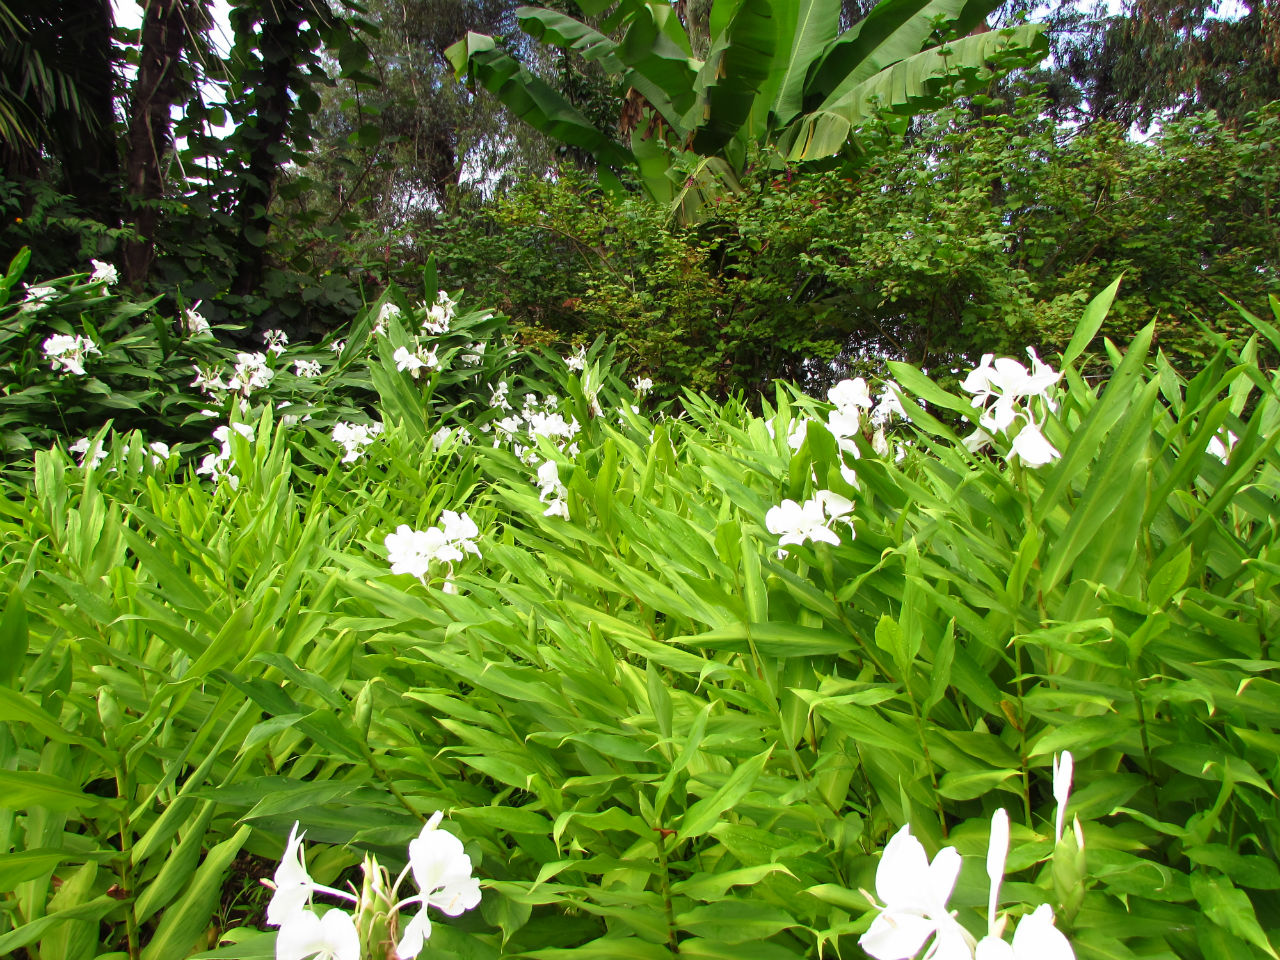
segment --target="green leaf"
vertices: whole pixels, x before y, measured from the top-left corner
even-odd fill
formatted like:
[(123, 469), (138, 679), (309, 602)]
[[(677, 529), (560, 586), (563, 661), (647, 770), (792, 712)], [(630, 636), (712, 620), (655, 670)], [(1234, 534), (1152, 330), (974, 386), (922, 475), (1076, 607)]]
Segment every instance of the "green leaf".
[(211, 923), (218, 905), (226, 875), (231, 863), (251, 833), (251, 828), (245, 824), (229, 838), (210, 849), (179, 899), (164, 912), (154, 933), (141, 952), (141, 960), (181, 960), (189, 956), (194, 945)]
[(29, 643), (28, 626), (23, 591), (15, 586), (10, 588), (3, 612), (0, 616), (0, 686), (13, 686), (20, 676)]
[(1069, 343), (1060, 360), (1061, 367), (1065, 368), (1071, 365), (1080, 355), (1097, 334), (1103, 323), (1118, 291), (1123, 275), (1115, 280), (1099, 294), (1092, 299), (1086, 308)]
[(722, 786), (711, 795), (693, 804), (680, 820), (681, 825), (675, 840), (677, 844), (687, 839), (704, 835), (714, 827), (724, 813), (738, 803), (751, 789), (762, 772), (773, 752), (773, 747), (770, 748), (737, 766)]

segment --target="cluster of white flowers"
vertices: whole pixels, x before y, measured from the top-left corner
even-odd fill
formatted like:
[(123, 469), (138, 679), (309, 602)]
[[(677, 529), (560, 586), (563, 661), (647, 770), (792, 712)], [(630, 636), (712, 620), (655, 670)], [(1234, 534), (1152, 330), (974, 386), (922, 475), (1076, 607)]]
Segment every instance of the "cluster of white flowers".
[(442, 426), (432, 436), (431, 441), (433, 451), (438, 451), (451, 441), (456, 441), (467, 446), (472, 443), (474, 438), (470, 431), (465, 427), (450, 428)]
[(91, 338), (79, 335), (55, 334), (45, 340), (41, 348), (55, 371), (63, 370), (78, 376), (85, 375), (84, 362), (89, 355), (100, 355), (101, 351)]
[(285, 353), (289, 339), (287, 335), (283, 330), (275, 329), (269, 329), (262, 332), (262, 338), (266, 346), (267, 351), (278, 357)]
[(632, 386), (636, 393), (641, 396), (647, 395), (653, 388), (653, 382), (651, 378), (645, 377), (641, 378), (639, 377), (632, 380)]
[(347, 343), (345, 340), (339, 340), (331, 343), (329, 349), (335, 354), (340, 354), (345, 350)]
[(581, 429), (576, 417), (567, 420), (559, 410), (559, 398), (550, 394), (541, 399), (531, 393), (525, 395), (523, 407), (519, 415), (512, 414), (493, 423), (495, 448), (504, 442), (510, 443), (512, 450), (520, 460), (531, 467), (541, 459), (537, 450), (538, 438), (548, 438), (562, 453), (574, 458), (578, 452), (578, 445), (574, 439)]
[(439, 290), (436, 302), (428, 308), (424, 301), (420, 306), (426, 311), (422, 326), (426, 332), (441, 336), (449, 331), (454, 314), (456, 303), (445, 290)]
[[(825, 425), (842, 452), (857, 460), (861, 454), (855, 438), (863, 432), (865, 423), (871, 427), (870, 441), (873, 451), (882, 456), (888, 456), (891, 448), (885, 429), (894, 418), (911, 419), (901, 403), (898, 385), (891, 380), (885, 382), (878, 397), (873, 396), (865, 380), (859, 377), (840, 381), (828, 391), (828, 399), (835, 409), (829, 411)], [(808, 417), (800, 417), (792, 422), (787, 441), (791, 449), (796, 450), (803, 444), (809, 424), (815, 421)], [(844, 480), (852, 485), (857, 485), (855, 469), (841, 461), (840, 471)], [(901, 460), (905, 453), (905, 449), (899, 445), (896, 458)]]
[(474, 540), (479, 536), (478, 527), (468, 514), (445, 509), (442, 514), (440, 524), (419, 532), (406, 524), (399, 525), (395, 532), (387, 535), (384, 542), (393, 574), (407, 573), (417, 577), (425, 583), (433, 563), (445, 565), (442, 588), (446, 592), (457, 592), (452, 582), (454, 563), (462, 560), (467, 552), (479, 556), (479, 550)]
[[(108, 456), (107, 443), (103, 440), (93, 441), (86, 437), (82, 437), (68, 447), (69, 452), (77, 454), (81, 467), (88, 469), (96, 468)], [(152, 466), (161, 466), (168, 462), (172, 454), (170, 447), (162, 442), (153, 441), (145, 444), (145, 450), (149, 451)], [(127, 443), (122, 452), (126, 458), (132, 449)]]
[(505, 411), (510, 411), (512, 406), (508, 398), (509, 392), (509, 385), (507, 381), (500, 381), (496, 385), (490, 384), (490, 407)]
[(202, 301), (198, 300), (190, 306), (184, 309), (180, 323), (181, 328), (185, 334), (191, 337), (198, 337), (211, 332), (211, 325), (205, 317), (197, 311)]
[(461, 360), (464, 365), (469, 366), (478, 366), (483, 362), (486, 346), (484, 342), (475, 342), (468, 345), (466, 349), (461, 355)]
[(569, 520), (567, 497), (568, 491), (559, 478), (557, 461), (547, 460), (538, 469), (536, 482), (539, 487), (539, 501), (548, 504), (542, 515), (549, 517), (558, 516)]
[[(994, 358), (993, 354), (984, 354), (978, 367), (970, 371), (961, 386), (974, 396), (971, 404), (982, 411), (978, 429), (965, 440), (965, 446), (973, 452), (991, 442), (996, 432), (1013, 438), (1007, 458), (1017, 457), (1028, 466), (1037, 467), (1059, 458), (1061, 454), (1043, 435), (1041, 421), (1036, 418), (1032, 402), (1038, 400), (1049, 413), (1057, 409), (1050, 391), (1062, 375), (1040, 361), (1032, 347), (1026, 349), (1033, 365), (1030, 372), (1019, 362), (1010, 358)], [(1019, 419), (1024, 424), (1014, 434), (1013, 429)]]
[(563, 358), (563, 361), (568, 368), (576, 372), (580, 372), (584, 370), (586, 359), (586, 352), (585, 347), (580, 347), (576, 353)]
[(239, 352), (236, 356), (236, 362), (233, 367), (232, 374), (226, 385), (227, 389), (247, 397), (255, 390), (268, 387), (274, 376), (274, 370), (269, 366), (265, 354), (258, 352), (247, 353)]
[(294, 364), (294, 369), (295, 375), (301, 378), (316, 378), (320, 376), (322, 372), (321, 364), (317, 361), (311, 360), (297, 360)]
[(25, 297), (20, 310), (25, 313), (32, 313), (37, 312), (49, 304), (58, 294), (57, 288), (50, 286), (27, 286)]
[(260, 352), (238, 352), (230, 376), (224, 380), (222, 368), (204, 368), (197, 364), (191, 366), (197, 375), (190, 385), (218, 399), (228, 392), (238, 393), (242, 398), (247, 398), (255, 391), (269, 386), (275, 374), (265, 354)]
[[(393, 954), (399, 960), (411, 960), (419, 954), (431, 934), (430, 906), (452, 917), (477, 906), (482, 898), (478, 880), (472, 876), (472, 863), (461, 842), (449, 832), (438, 829), (443, 814), (436, 812), (408, 847), (408, 863), (394, 882), (372, 856), (366, 856), (363, 866), (365, 881), (360, 890), (350, 893), (315, 883), (307, 871), (302, 843), (304, 835), (295, 823), (272, 881), (262, 881), (275, 890), (266, 910), (267, 924), (280, 927), (276, 945), (276, 960), (361, 960), (362, 925), (367, 936), (375, 928), (396, 930), (400, 912), (417, 905), (418, 911), (403, 928)], [(321, 916), (312, 908), (312, 899), (317, 893), (339, 898), (354, 905), (354, 916), (334, 907)], [(411, 873), (419, 893), (398, 900), (400, 886)]]
[(344, 448), (344, 455), (341, 462), (346, 463), (354, 462), (362, 456), (365, 450), (384, 430), (384, 424), (375, 421), (371, 424), (362, 424), (339, 421), (333, 428), (332, 439)]
[(375, 322), (372, 328), (372, 333), (376, 335), (386, 335), (386, 324), (390, 319), (399, 318), (402, 313), (401, 308), (395, 303), (389, 301), (382, 304), (375, 319)]
[(216, 428), (211, 436), (220, 444), (218, 451), (205, 456), (196, 470), (197, 474), (209, 476), (215, 483), (226, 481), (233, 490), (238, 488), (239, 478), (233, 471), (232, 450), (232, 438), (238, 435), (251, 442), (255, 439), (254, 427), (244, 423), (230, 423)]
[(114, 265), (94, 259), (91, 262), (93, 269), (90, 278), (90, 282), (101, 282), (110, 285), (115, 284), (119, 279), (118, 271)]
[[(1000, 887), (1004, 874), (1009, 846), (1010, 830), (1008, 812), (1002, 808), (993, 814), (986, 863), (989, 884), (988, 933), (977, 942), (946, 907), (961, 868), (961, 857), (954, 847), (943, 848), (930, 864), (926, 851), (905, 825), (886, 845), (875, 877), (879, 913), (858, 943), (874, 960), (912, 960), (932, 937), (925, 956), (943, 960), (1075, 960), (1069, 940), (1054, 926), (1053, 910), (1047, 903), (1020, 919), (1010, 944), (1002, 940), (1009, 916), (997, 916)], [(1058, 804), (1056, 838), (1061, 844), (1065, 809), (1069, 795), (1072, 764), (1070, 753), (1063, 753), (1061, 761), (1054, 757), (1054, 794)], [(1076, 842), (1082, 846), (1083, 836), (1078, 821), (1075, 825)]]
[(423, 369), (434, 370), (441, 368), (437, 353), (437, 349), (434, 345), (429, 349), (425, 348), (421, 343), (417, 343), (413, 352), (402, 346), (396, 349), (393, 355), (397, 370), (410, 372), (415, 379), (419, 377)]
[(787, 553), (784, 547), (791, 544), (799, 545), (808, 541), (821, 542), (838, 545), (842, 542), (832, 525), (838, 521), (848, 526), (850, 538), (854, 537), (851, 514), (853, 507), (852, 501), (830, 490), (820, 490), (810, 499), (801, 504), (785, 498), (780, 505), (770, 508), (766, 515), (766, 527), (771, 533), (779, 536), (778, 557), (785, 557)]

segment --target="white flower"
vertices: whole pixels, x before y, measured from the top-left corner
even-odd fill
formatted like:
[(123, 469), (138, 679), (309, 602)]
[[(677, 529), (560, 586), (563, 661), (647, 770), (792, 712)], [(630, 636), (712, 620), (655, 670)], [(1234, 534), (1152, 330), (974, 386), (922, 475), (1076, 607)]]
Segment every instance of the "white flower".
[(188, 336), (195, 337), (211, 332), (211, 324), (197, 311), (202, 301), (198, 300), (189, 307), (184, 309), (181, 321), (181, 327)]
[(96, 467), (107, 457), (107, 453), (101, 441), (93, 443), (87, 438), (81, 438), (69, 447), (68, 451), (78, 455), (82, 467), (92, 468)]
[(434, 526), (425, 531), (414, 530), (406, 524), (400, 524), (394, 533), (387, 535), (384, 539), (392, 574), (407, 573), (424, 580), (432, 561), (441, 557), (441, 552), (448, 546), (443, 532)]
[(294, 363), (295, 371), (295, 375), (302, 378), (315, 378), (320, 376), (322, 371), (319, 362), (311, 360), (299, 360)]
[(877, 403), (871, 415), (873, 421), (878, 424), (888, 423), (894, 416), (907, 420), (911, 419), (901, 401), (900, 388), (894, 381), (887, 381)]
[[(988, 431), (1004, 431), (1020, 411), (1016, 407), (1017, 401), (1039, 396), (1052, 411), (1056, 406), (1047, 392), (1062, 376), (1039, 360), (1032, 348), (1027, 349), (1033, 368), (1030, 374), (1021, 363), (1009, 358), (994, 359), (994, 354), (984, 354), (979, 366), (968, 374), (961, 387), (974, 395), (972, 405), (984, 411), (979, 423)], [(994, 399), (991, 409), (987, 409), (988, 402)]]
[(38, 285), (26, 287), (26, 294), (21, 308), (21, 312), (36, 312), (44, 308), (50, 300), (57, 296), (58, 291), (55, 287)]
[(996, 928), (996, 913), (998, 905), (999, 889), (1003, 878), (1010, 840), (1010, 823), (1007, 811), (1003, 808), (999, 808), (992, 817), (986, 865), (986, 871), (989, 879), (988, 930), (994, 932)]
[(585, 347), (580, 347), (577, 353), (564, 358), (564, 362), (569, 369), (574, 371), (581, 372), (585, 366)]
[(859, 940), (859, 946), (877, 960), (911, 960), (930, 938), (934, 938), (924, 957), (939, 960), (972, 960), (973, 939), (946, 909), (961, 866), (961, 858), (954, 847), (945, 847), (930, 863), (923, 847), (910, 833), (910, 826), (904, 826), (887, 844), (876, 872), (876, 892), (883, 904), (871, 926)]
[(100, 349), (90, 338), (79, 335), (54, 334), (45, 340), (41, 347), (54, 371), (63, 370), (79, 376), (85, 375), (84, 362), (89, 355), (101, 353)]
[(262, 337), (266, 345), (267, 351), (277, 356), (282, 355), (286, 350), (286, 346), (290, 340), (287, 335), (283, 330), (275, 329), (268, 329), (263, 332)]
[[(810, 540), (840, 545), (840, 537), (828, 527), (828, 517), (822, 499), (815, 497), (802, 504), (788, 498), (767, 512), (765, 520), (768, 531), (779, 536), (779, 548), (792, 544), (802, 544)], [(780, 556), (785, 555), (785, 551), (779, 549)]]
[(93, 259), (90, 260), (93, 267), (93, 271), (90, 277), (90, 282), (102, 282), (110, 285), (119, 281), (119, 273), (114, 265)]
[(1055, 840), (1060, 842), (1063, 835), (1066, 809), (1070, 794), (1073, 775), (1073, 757), (1069, 751), (1063, 751), (1061, 755), (1054, 755), (1052, 767), (1053, 772), (1052, 781), (1052, 787), (1057, 807), (1055, 826)]
[(277, 936), (275, 958), (282, 960), (360, 960), (361, 952), (360, 937), (354, 921), (347, 913), (339, 909), (331, 909), (321, 918), (309, 910), (301, 910), (285, 920)]
[(633, 379), (632, 386), (636, 393), (642, 396), (648, 394), (653, 389), (653, 380), (647, 377)]
[(1021, 920), (1014, 933), (1012, 946), (990, 933), (976, 944), (975, 960), (1075, 960), (1075, 954), (1068, 940), (1054, 925), (1052, 909), (1048, 904), (1042, 904), (1032, 913)]
[(395, 303), (388, 301), (381, 306), (377, 315), (376, 320), (377, 325), (381, 326), (391, 319), (400, 317), (402, 312), (400, 307)]
[(341, 462), (350, 463), (358, 459), (364, 451), (383, 431), (383, 424), (378, 422), (368, 425), (339, 421), (333, 428), (332, 439), (344, 448), (344, 456)]
[(454, 302), (450, 300), (444, 291), (440, 291), (438, 302), (426, 309), (426, 313), (422, 325), (423, 329), (433, 334), (440, 335), (448, 332), (453, 315)]
[(464, 364), (468, 366), (477, 366), (483, 361), (486, 345), (482, 342), (476, 342), (469, 345), (466, 352), (462, 354), (461, 359)]
[(510, 402), (508, 400), (509, 386), (506, 381), (501, 381), (495, 385), (490, 385), (490, 406), (504, 411), (512, 409)]
[(226, 389), (241, 393), (246, 398), (255, 390), (267, 387), (275, 375), (273, 370), (269, 367), (264, 352), (238, 352), (231, 378), (227, 381)]
[(788, 432), (787, 440), (789, 448), (793, 450), (798, 450), (803, 444), (806, 438), (808, 425), (812, 422), (817, 422), (807, 417), (802, 417), (793, 421)]
[(1007, 459), (1017, 455), (1027, 466), (1038, 467), (1059, 458), (1061, 454), (1042, 434), (1038, 425), (1033, 421), (1029, 420), (1014, 439)]
[(451, 917), (478, 906), (481, 896), (478, 880), (471, 876), (472, 864), (460, 841), (450, 833), (436, 829), (443, 815), (438, 811), (431, 818), (418, 837), (409, 844), (409, 868), (421, 893), (398, 903), (397, 908), (420, 902), (422, 909), (406, 926), (396, 949), (397, 956), (403, 960), (411, 960), (421, 951), (432, 930), (426, 908), (435, 907)]
[(436, 369), (439, 365), (435, 346), (424, 353), (420, 346), (416, 352), (411, 353), (407, 348), (402, 346), (396, 349), (393, 355), (397, 370), (410, 372), (415, 379), (420, 376), (420, 371), (424, 369)]
[(216, 391), (226, 391), (230, 389), (227, 383), (222, 380), (220, 371), (211, 368), (207, 370), (194, 363), (191, 368), (196, 371), (196, 377), (190, 385), (206, 393), (212, 393)]
[(865, 380), (861, 377), (853, 379), (844, 379), (831, 388), (828, 392), (828, 400), (839, 409), (843, 411), (852, 411), (855, 422), (857, 418), (857, 412), (860, 408), (865, 409), (871, 409), (874, 405)]
[(269, 925), (280, 926), (305, 909), (316, 886), (307, 872), (302, 844), (306, 832), (298, 833), (299, 824), (295, 821), (280, 862), (273, 876), (274, 893), (267, 906), (266, 921)]
[(567, 489), (560, 479), (558, 473), (558, 466), (555, 461), (547, 460), (539, 468), (537, 474), (537, 483), (540, 489), (539, 501), (548, 504), (542, 515), (549, 517), (557, 516), (567, 520), (569, 516), (567, 501)]
[(1228, 463), (1229, 455), (1239, 438), (1233, 432), (1227, 429), (1225, 444), (1220, 433), (1211, 438), (1207, 447), (1207, 452), (1218, 458), (1224, 464)]
[(158, 466), (163, 465), (172, 455), (170, 447), (165, 443), (157, 441), (153, 441), (148, 444), (148, 448), (152, 454), (152, 461), (153, 465)]
[[(444, 510), (441, 515), (441, 528), (448, 544), (464, 551), (479, 555), (479, 549), (473, 541), (480, 535), (477, 525), (465, 512), (460, 514), (451, 510)], [(456, 558), (461, 560), (461, 554)]]
[(346, 348), (346, 340), (339, 340), (330, 344), (329, 350), (336, 354), (341, 354)]

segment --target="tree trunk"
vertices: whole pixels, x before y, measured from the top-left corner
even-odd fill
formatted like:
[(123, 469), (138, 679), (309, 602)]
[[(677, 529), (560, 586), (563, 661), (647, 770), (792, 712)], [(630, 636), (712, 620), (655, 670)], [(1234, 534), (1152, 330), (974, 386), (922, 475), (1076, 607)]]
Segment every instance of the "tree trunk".
[(307, 3), (279, 2), (272, 5), (262, 23), (259, 45), (261, 60), (255, 76), (246, 77), (246, 87), (253, 85), (256, 100), (254, 115), (243, 124), (238, 132), (249, 145), (248, 159), (236, 200), (235, 215), (238, 225), (239, 263), (230, 292), (242, 296), (254, 293), (261, 283), (264, 265), (263, 250), (271, 224), (269, 210), (282, 163), (287, 156), (291, 114), (294, 108), (291, 91), (298, 87), (302, 79), (298, 66), (305, 52), (302, 25), (313, 8)]
[(164, 176), (163, 161), (171, 146), (172, 125), (171, 112), (185, 86), (180, 74), (181, 58), (187, 44), (187, 21), (194, 14), (189, 0), (149, 0), (144, 15), (141, 39), (141, 56), (132, 97), (127, 148), (126, 191), (134, 207), (134, 224), (141, 238), (124, 245), (124, 264), (125, 279), (135, 287), (145, 282), (155, 258), (155, 241), (159, 217), (158, 202), (164, 195)]

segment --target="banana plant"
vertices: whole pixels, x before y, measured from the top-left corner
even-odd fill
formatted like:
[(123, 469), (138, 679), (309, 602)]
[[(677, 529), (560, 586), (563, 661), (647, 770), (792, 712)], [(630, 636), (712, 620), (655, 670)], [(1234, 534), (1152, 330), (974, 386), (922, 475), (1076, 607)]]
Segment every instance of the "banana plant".
[(894, 117), (899, 123), (977, 89), (999, 73), (1039, 60), (1048, 50), (1042, 26), (1033, 24), (997, 31), (985, 30), (985, 17), (1000, 4), (995, 0), (882, 0), (860, 23), (840, 31), (841, 0), (715, 0), (710, 13), (705, 57), (695, 57), (695, 45), (672, 4), (662, 0), (581, 0), (577, 4), (588, 18), (598, 18), (598, 28), (548, 8), (524, 6), (515, 11), (521, 28), (535, 39), (599, 64), (625, 93), (619, 126), (624, 142), (595, 126), (563, 97), (498, 46), (491, 37), (472, 32), (445, 51), (459, 78), (490, 90), (521, 119), (561, 141), (588, 151), (597, 161), (602, 185), (618, 190), (623, 170), (636, 175), (651, 198), (687, 221), (711, 198), (736, 190), (749, 158), (775, 166), (822, 163), (857, 153), (857, 128), (876, 117)]

